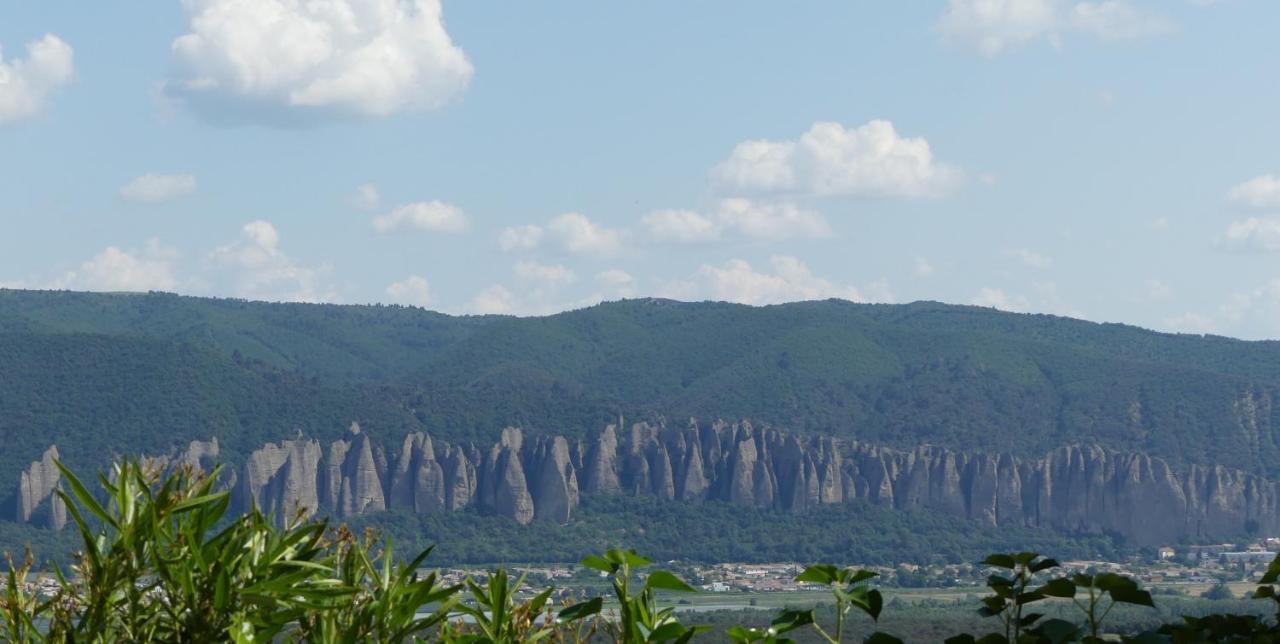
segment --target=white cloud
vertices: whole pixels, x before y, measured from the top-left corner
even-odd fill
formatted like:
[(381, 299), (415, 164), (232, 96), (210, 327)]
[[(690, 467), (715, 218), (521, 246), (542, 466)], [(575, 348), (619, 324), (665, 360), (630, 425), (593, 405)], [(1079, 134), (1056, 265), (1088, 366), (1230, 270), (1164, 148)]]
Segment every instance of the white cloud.
[(359, 209), (369, 211), (377, 210), (381, 204), (381, 195), (376, 185), (368, 183), (357, 186), (356, 191), (351, 200), (352, 205)]
[(642, 216), (641, 224), (647, 231), (650, 237), (659, 242), (692, 243), (710, 241), (720, 238), (720, 226), (711, 218), (690, 210), (658, 210)]
[(53, 284), (53, 288), (64, 289), (115, 292), (124, 291), (136, 292), (157, 290), (172, 291), (177, 284), (173, 269), (178, 254), (172, 249), (164, 247), (155, 239), (150, 239), (141, 252), (124, 250), (112, 245), (92, 258), (84, 262), (76, 269), (65, 274)]
[(467, 306), (469, 312), (477, 314), (510, 314), (515, 306), (515, 299), (513, 294), (503, 286), (495, 284), (486, 288), (476, 295)]
[(508, 252), (526, 250), (531, 250), (539, 246), (546, 232), (539, 225), (525, 225), (504, 228), (499, 235), (499, 244), (502, 250)]
[(635, 279), (628, 273), (619, 269), (610, 269), (601, 272), (596, 275), (597, 280), (605, 284), (613, 286), (620, 286), (632, 284)]
[(791, 202), (762, 202), (741, 198), (721, 199), (716, 211), (709, 215), (687, 210), (666, 210), (656, 211), (643, 217), (641, 223), (655, 242), (692, 243), (716, 240), (725, 232), (733, 232), (749, 238), (772, 241), (780, 241), (795, 237), (819, 238), (831, 235), (829, 225), (820, 213), (801, 208)]
[(1078, 2), (1072, 8), (1069, 20), (1072, 27), (1105, 40), (1128, 40), (1163, 34), (1174, 30), (1173, 24), (1164, 16), (1141, 11), (1128, 2), (1121, 0), (1106, 0), (1098, 2)]
[(216, 265), (231, 270), (237, 296), (254, 299), (296, 301), (335, 301), (338, 295), (329, 287), (321, 282), (328, 271), (327, 267), (315, 268), (302, 265), (285, 254), (280, 247), (280, 235), (272, 223), (258, 219), (242, 227), (240, 240), (217, 248), (210, 255)]
[(513, 267), (513, 272), (520, 281), (532, 282), (551, 287), (566, 285), (575, 282), (577, 277), (573, 271), (562, 265), (552, 265), (542, 264), (535, 261), (528, 260), (517, 262)]
[(1008, 294), (999, 288), (983, 287), (971, 300), (972, 305), (989, 307), (1012, 312), (1027, 312), (1030, 308), (1030, 304), (1024, 296)]
[(0, 124), (17, 121), (34, 116), (43, 110), (50, 95), (73, 79), (74, 73), (74, 53), (71, 47), (56, 36), (50, 34), (26, 45), (27, 58), (17, 58), (6, 62), (0, 50)]
[(1158, 279), (1147, 279), (1144, 284), (1144, 292), (1146, 299), (1155, 301), (1158, 300), (1166, 300), (1172, 297), (1174, 291), (1169, 285)]
[(298, 0), (182, 0), (190, 30), (172, 42), (173, 72), (165, 88), (166, 94), (185, 100), (214, 117), (277, 121), (286, 113), (307, 112), (310, 118), (342, 116), (380, 117), (408, 110), (436, 108), (464, 92), (474, 72), (463, 50), (454, 44), (445, 28), (440, 0), (328, 0), (317, 2)]
[(789, 141), (747, 140), (737, 144), (728, 159), (717, 166), (713, 171), (715, 178), (721, 183), (742, 188), (765, 191), (772, 190), (778, 191), (795, 189), (799, 183), (796, 165), (796, 143)]
[(1173, 24), (1164, 16), (1139, 9), (1127, 0), (1103, 0), (1096, 2), (1068, 2), (1064, 0), (949, 0), (948, 5), (938, 23), (938, 29), (949, 40), (966, 44), (985, 56), (992, 57), (1043, 38), (1057, 47), (1064, 32), (1076, 32), (1106, 40), (1134, 39), (1162, 34), (1173, 30)]
[(1057, 29), (1060, 18), (1057, 0), (949, 0), (948, 6), (938, 24), (939, 30), (949, 39), (967, 43), (986, 56), (995, 56), (1007, 50), (1051, 34)]
[(423, 307), (428, 306), (432, 300), (429, 283), (426, 278), (414, 274), (405, 279), (391, 284), (386, 287), (385, 292), (392, 302), (408, 305)]
[(373, 218), (373, 225), (376, 230), (384, 233), (406, 228), (437, 232), (456, 233), (465, 231), (468, 224), (467, 217), (459, 207), (436, 200), (426, 202), (418, 202), (399, 207), (386, 214)]
[(1165, 327), (1177, 332), (1202, 334), (1214, 332), (1216, 325), (1212, 317), (1193, 312), (1188, 312), (1172, 317), (1166, 318), (1163, 323)]
[(1152, 230), (1156, 232), (1167, 232), (1170, 227), (1170, 222), (1168, 218), (1161, 216), (1163, 217), (1158, 217), (1152, 220), (1149, 225)]
[(921, 257), (917, 257), (915, 260), (915, 266), (914, 271), (917, 276), (922, 277), (930, 277), (935, 271), (934, 267), (927, 258)]
[(848, 129), (836, 122), (817, 122), (796, 141), (745, 141), (737, 145), (728, 158), (713, 169), (713, 177), (722, 186), (738, 190), (796, 192), (823, 196), (846, 195), (866, 195), (892, 197), (933, 197), (945, 193), (959, 181), (960, 175), (956, 169), (935, 160), (929, 144), (924, 138), (901, 138), (890, 121), (873, 120), (858, 127)]
[(621, 231), (605, 227), (595, 223), (585, 216), (574, 211), (560, 215), (551, 220), (546, 228), (567, 253), (607, 257), (616, 255), (621, 251), (623, 235)]
[(119, 194), (124, 198), (129, 200), (150, 203), (158, 203), (175, 199), (193, 192), (197, 186), (196, 178), (188, 174), (160, 174), (148, 173), (135, 178), (121, 187)]
[(818, 238), (830, 236), (831, 232), (824, 218), (819, 213), (801, 208), (791, 203), (763, 203), (740, 198), (722, 200), (716, 216), (722, 226), (748, 237), (765, 240), (778, 241), (796, 237)]
[(1017, 260), (1028, 267), (1039, 269), (1049, 269), (1052, 265), (1052, 259), (1040, 253), (1027, 249), (1013, 249), (1006, 251), (1007, 255)]
[(1259, 176), (1234, 186), (1228, 193), (1228, 198), (1237, 203), (1257, 208), (1280, 208), (1280, 177), (1268, 174)]
[(791, 301), (839, 298), (855, 301), (863, 301), (863, 297), (855, 287), (839, 285), (814, 275), (806, 265), (795, 257), (777, 255), (770, 258), (771, 272), (757, 271), (745, 260), (737, 259), (731, 260), (720, 266), (704, 265), (698, 270), (697, 280), (712, 299), (749, 304), (771, 304)]
[(1233, 249), (1272, 252), (1280, 251), (1280, 219), (1251, 217), (1246, 219), (1233, 222), (1228, 226), (1224, 240), (1226, 246)]
[(586, 300), (590, 303), (597, 303), (604, 300), (634, 297), (636, 293), (634, 277), (628, 273), (619, 269), (610, 269), (595, 274), (596, 281), (604, 285), (605, 292), (593, 294)]

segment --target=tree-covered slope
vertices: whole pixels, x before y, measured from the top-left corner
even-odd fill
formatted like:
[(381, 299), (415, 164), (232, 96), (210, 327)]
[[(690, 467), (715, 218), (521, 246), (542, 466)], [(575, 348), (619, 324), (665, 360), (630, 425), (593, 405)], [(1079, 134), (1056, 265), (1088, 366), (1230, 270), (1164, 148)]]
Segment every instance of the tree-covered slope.
[(235, 454), (301, 431), (324, 439), (355, 419), (384, 441), (421, 428), (453, 440), (492, 439), (504, 424), (573, 436), (597, 430), (611, 417), (748, 418), (802, 432), (819, 432), (908, 448), (921, 443), (1038, 456), (1062, 444), (1090, 442), (1182, 462), (1217, 463), (1275, 475), (1280, 459), (1273, 402), (1280, 393), (1280, 343), (1155, 333), (1131, 327), (940, 304), (870, 305), (828, 300), (766, 307), (632, 299), (541, 318), (455, 317), (405, 307), (278, 304), (146, 294), (97, 294), (0, 290), (0, 430), (10, 443), (0, 454), (0, 481), (14, 481), (18, 469), (54, 441), (73, 460), (104, 460), (110, 450), (160, 452), (184, 439), (216, 437)]

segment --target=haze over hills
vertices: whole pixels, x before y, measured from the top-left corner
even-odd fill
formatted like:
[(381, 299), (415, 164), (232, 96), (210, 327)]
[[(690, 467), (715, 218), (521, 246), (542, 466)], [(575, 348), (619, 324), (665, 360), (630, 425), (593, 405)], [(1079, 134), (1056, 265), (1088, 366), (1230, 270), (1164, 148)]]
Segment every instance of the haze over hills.
[[(101, 294), (0, 290), (0, 432), (11, 439), (0, 457), (0, 481), (13, 481), (53, 443), (67, 463), (91, 472), (117, 453), (166, 454), (216, 437), (225, 463), (246, 464), (264, 445), (304, 435), (327, 448), (355, 421), (383, 452), (384, 504), (404, 437), (417, 432), (469, 449), (471, 465), (480, 468), (504, 426), (522, 427), (523, 441), (544, 451), (516, 456), (523, 470), (545, 462), (560, 436), (570, 454), (554, 458), (562, 475), (574, 460), (580, 478), (605, 426), (620, 417), (683, 431), (693, 417), (705, 433), (716, 419), (751, 419), (756, 446), (773, 445), (773, 463), (793, 434), (817, 465), (836, 441), (905, 455), (933, 445), (933, 454), (982, 454), (1034, 464), (1064, 446), (1085, 446), (1075, 462), (1112, 463), (1103, 483), (1119, 490), (1135, 457), (1182, 496), (1212, 494), (1229, 478), (1239, 489), (1238, 525), (1269, 526), (1276, 509), (1261, 490), (1278, 474), (1274, 400), (1280, 387), (1280, 343), (1157, 333), (1126, 326), (933, 303), (870, 305), (834, 300), (763, 307), (647, 299), (615, 302), (542, 318), (455, 317), (405, 307), (278, 304), (147, 294)], [(706, 477), (730, 501), (739, 435), (731, 431), (720, 459), (730, 478)], [(624, 462), (635, 441), (623, 426), (616, 475), (633, 484), (637, 475)], [(770, 507), (796, 508), (773, 500), (783, 489), (776, 481), (772, 490), (751, 489), (750, 505), (767, 493)], [(981, 516), (967, 490), (955, 516)], [(1195, 466), (1225, 466), (1235, 474), (1211, 474)], [(1045, 521), (1044, 525), (1067, 529), (1079, 523)]]

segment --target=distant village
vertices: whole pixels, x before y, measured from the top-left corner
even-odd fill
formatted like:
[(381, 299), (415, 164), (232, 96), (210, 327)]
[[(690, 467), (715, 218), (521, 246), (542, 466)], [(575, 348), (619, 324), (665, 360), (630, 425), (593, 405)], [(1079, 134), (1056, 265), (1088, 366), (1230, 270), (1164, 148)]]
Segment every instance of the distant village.
[[(1280, 538), (1267, 538), (1250, 543), (1198, 545), (1158, 548), (1152, 557), (1121, 562), (1090, 560), (1062, 561), (1057, 574), (1112, 572), (1132, 576), (1145, 586), (1175, 592), (1181, 587), (1190, 590), (1226, 583), (1257, 581), (1280, 550)], [(820, 589), (812, 584), (796, 583), (795, 578), (805, 569), (800, 563), (728, 563), (703, 565), (672, 561), (661, 564), (662, 568), (670, 569), (704, 593), (791, 593)], [(875, 583), (882, 586), (905, 588), (958, 588), (983, 586), (992, 568), (975, 563), (922, 565), (901, 563), (893, 566), (861, 566), (880, 574)], [(551, 565), (513, 568), (513, 574), (525, 574), (528, 588), (544, 588), (549, 585), (567, 589), (599, 585), (602, 573), (571, 564)], [(446, 583), (458, 583), (468, 576), (483, 575), (479, 568), (455, 568), (441, 571)]]

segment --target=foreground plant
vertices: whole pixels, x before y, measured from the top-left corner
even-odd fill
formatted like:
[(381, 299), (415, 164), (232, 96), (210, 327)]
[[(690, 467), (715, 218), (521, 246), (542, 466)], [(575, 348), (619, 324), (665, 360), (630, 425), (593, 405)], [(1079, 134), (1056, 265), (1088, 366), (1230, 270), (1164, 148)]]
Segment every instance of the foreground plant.
[[(605, 620), (605, 630), (617, 641), (629, 644), (644, 642), (687, 642), (695, 635), (709, 629), (704, 626), (686, 626), (677, 619), (673, 607), (659, 608), (657, 604), (657, 590), (663, 590), (692, 593), (697, 591), (670, 572), (659, 570), (648, 573), (638, 594), (631, 591), (632, 576), (635, 569), (650, 565), (651, 561), (632, 550), (611, 549), (602, 556), (591, 555), (581, 561), (583, 566), (606, 573), (612, 577), (612, 586), (617, 603), (618, 621)], [(557, 622), (567, 623), (598, 614), (603, 610), (603, 598), (598, 597), (569, 607), (558, 613)]]
[(471, 618), (471, 624), (460, 624), (457, 633), (451, 629), (444, 631), (442, 638), (445, 642), (471, 643), (476, 642), (508, 643), (540, 641), (555, 633), (555, 624), (550, 618), (538, 624), (554, 588), (545, 589), (526, 602), (517, 604), (516, 593), (524, 584), (524, 575), (511, 582), (508, 573), (502, 569), (491, 572), (483, 586), (468, 578), (465, 583), (475, 605), (459, 604), (457, 609), (459, 614)]
[[(638, 574), (652, 562), (631, 550), (614, 550), (582, 560), (582, 565), (611, 577), (612, 602), (598, 596), (551, 613), (552, 587), (536, 591), (523, 602), (518, 597), (525, 579), (495, 569), (482, 583), (470, 578), (458, 585), (445, 585), (437, 575), (420, 571), (431, 548), (407, 561), (396, 560), (393, 548), (370, 531), (358, 539), (343, 526), (331, 531), (323, 521), (304, 521), (301, 513), (283, 527), (258, 511), (229, 516), (229, 494), (215, 486), (218, 470), (208, 475), (184, 466), (166, 471), (127, 459), (99, 478), (100, 495), (93, 494), (70, 470), (61, 469), (67, 489), (57, 491), (84, 543), (68, 577), (56, 566), (46, 594), (33, 590), (31, 553), (17, 563), (10, 556), (0, 603), (0, 639), (15, 642), (197, 641), (354, 643), (443, 641), (452, 643), (585, 642), (602, 635), (617, 642), (688, 642), (709, 628), (681, 623), (673, 606), (659, 606), (659, 591), (694, 592), (693, 588), (667, 570)], [(952, 644), (1166, 643), (1280, 641), (1280, 555), (1265, 572), (1253, 597), (1272, 601), (1276, 620), (1227, 613), (1192, 617), (1132, 636), (1104, 633), (1104, 622), (1118, 604), (1153, 607), (1152, 596), (1131, 579), (1114, 573), (1080, 574), (1042, 580), (1059, 562), (1032, 552), (990, 555), (984, 563), (998, 570), (987, 578), (992, 594), (982, 599), (981, 614), (998, 620), (1001, 631), (982, 636), (961, 635), (945, 640)], [(807, 567), (795, 580), (828, 587), (834, 599), (834, 629), (819, 625), (815, 609), (782, 611), (765, 627), (730, 626), (725, 634), (738, 644), (791, 642), (788, 636), (807, 626), (829, 644), (844, 642), (851, 613), (863, 613), (877, 623), (885, 601), (871, 583), (874, 572), (824, 564)], [(1027, 607), (1051, 599), (1068, 601), (1078, 609), (1081, 623), (1049, 618)], [(863, 640), (872, 644), (892, 644), (901, 640), (877, 631)]]
[(433, 549), (429, 547), (408, 563), (396, 563), (390, 542), (378, 550), (375, 535), (369, 531), (361, 541), (343, 527), (337, 531), (332, 561), (337, 587), (353, 593), (333, 595), (329, 605), (309, 610), (298, 622), (297, 629), (289, 638), (301, 641), (330, 644), (364, 642), (394, 642), (417, 641), (446, 622), (456, 602), (459, 587), (442, 585), (434, 571), (420, 578), (417, 571)]

